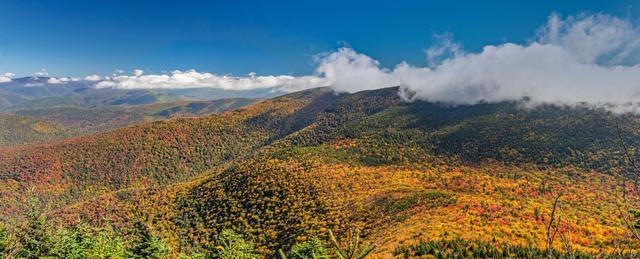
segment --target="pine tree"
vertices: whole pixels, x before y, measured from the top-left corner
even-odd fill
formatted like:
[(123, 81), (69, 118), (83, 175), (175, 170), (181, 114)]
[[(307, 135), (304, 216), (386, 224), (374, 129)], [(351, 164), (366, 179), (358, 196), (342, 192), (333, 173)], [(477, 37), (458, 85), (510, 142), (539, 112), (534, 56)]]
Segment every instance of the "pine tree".
[[(322, 259), (329, 258), (326, 250), (321, 241), (318, 238), (314, 237), (307, 241), (300, 243), (295, 244), (291, 249), (289, 253), (291, 259)], [(287, 257), (281, 249), (279, 252), (281, 259), (287, 259)]]
[(55, 233), (51, 235), (52, 246), (49, 248), (51, 256), (57, 258), (79, 259), (83, 258), (87, 258), (85, 251), (85, 241), (86, 237), (83, 232), (78, 231), (74, 226), (74, 228), (64, 229), (58, 229)]
[(36, 202), (31, 202), (31, 210), (28, 221), (16, 232), (19, 247), (17, 253), (18, 257), (30, 259), (33, 258), (40, 258), (49, 256), (51, 245), (52, 247), (51, 238), (51, 228), (46, 221), (44, 216), (38, 208)]
[(246, 241), (242, 237), (231, 230), (224, 230), (217, 236), (216, 243), (217, 257), (225, 259), (249, 259), (258, 258), (257, 254), (255, 254), (254, 247), (253, 243)]
[(97, 229), (87, 229), (86, 226), (82, 228), (87, 236), (84, 242), (87, 257), (92, 258), (109, 258), (114, 259), (127, 257), (126, 247), (122, 238), (109, 226)]
[(131, 249), (129, 253), (130, 257), (135, 258), (165, 258), (169, 255), (169, 250), (165, 243), (160, 239), (152, 235), (147, 225), (140, 222), (136, 223), (136, 230), (139, 238), (135, 245)]
[(7, 250), (9, 239), (8, 234), (8, 230), (5, 224), (4, 223), (0, 223), (0, 258), (2, 258), (2, 256), (5, 252)]

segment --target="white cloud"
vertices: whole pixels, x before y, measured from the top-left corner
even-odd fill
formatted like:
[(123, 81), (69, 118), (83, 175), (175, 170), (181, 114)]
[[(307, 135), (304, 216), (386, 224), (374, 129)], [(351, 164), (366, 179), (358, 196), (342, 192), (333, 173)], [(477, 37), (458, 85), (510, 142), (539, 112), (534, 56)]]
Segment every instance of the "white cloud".
[(454, 57), (458, 57), (464, 54), (463, 50), (459, 43), (452, 41), (452, 34), (448, 33), (441, 35), (434, 35), (434, 42), (437, 42), (433, 46), (425, 50), (429, 67), (434, 67), (438, 65), (443, 61), (450, 58)]
[(58, 78), (54, 77), (52, 77), (47, 80), (48, 85), (49, 84), (65, 84), (69, 82), (75, 82), (80, 80), (79, 78), (71, 77), (62, 77)]
[(48, 71), (46, 70), (48, 69), (42, 69), (39, 71), (34, 73), (33, 75), (37, 77), (45, 77), (49, 75)]
[[(629, 22), (611, 16), (599, 15), (572, 17), (562, 20), (555, 14), (549, 18), (548, 24), (540, 31), (538, 40), (526, 45), (508, 44), (485, 47), (481, 53), (469, 54), (450, 59), (426, 73), (426, 78), (418, 82), (404, 76), (402, 86), (417, 93), (412, 98), (460, 103), (475, 103), (482, 101), (516, 100), (526, 96), (531, 97), (534, 102), (573, 103), (580, 102), (621, 104), (640, 101), (640, 67), (638, 63), (640, 56), (640, 31)], [(416, 68), (405, 67), (406, 72)]]
[(143, 75), (144, 73), (144, 71), (140, 69), (135, 69), (133, 73), (135, 75), (133, 76), (139, 77)]
[(603, 14), (563, 17), (551, 14), (546, 25), (537, 31), (536, 38), (525, 44), (506, 43), (494, 46), (490, 45), (475, 53), (465, 53), (459, 44), (452, 41), (449, 34), (437, 38), (441, 43), (425, 51), (428, 66), (418, 67), (403, 62), (390, 69), (381, 67), (377, 60), (348, 48), (341, 48), (334, 52), (319, 55), (316, 60), (318, 65), (313, 74), (306, 76), (275, 75), (259, 76), (254, 73), (244, 76), (220, 75), (192, 70), (186, 71), (175, 71), (163, 74), (144, 74), (142, 70), (136, 69), (133, 75), (116, 75), (98, 83), (97, 87), (132, 88), (174, 88), (205, 87), (238, 90), (269, 88), (285, 91), (293, 91), (314, 87), (330, 85), (338, 91), (351, 92), (400, 85), (401, 95), (408, 100), (420, 100), (437, 101), (459, 104), (474, 104), (480, 102), (495, 102), (509, 100), (519, 100), (526, 96), (531, 98), (532, 103), (552, 103), (573, 104), (580, 102), (621, 105), (640, 102), (640, 29), (629, 21)]
[[(454, 46), (454, 54), (435, 65), (428, 67), (416, 67), (402, 62), (391, 70), (381, 68), (376, 61), (366, 56), (344, 49), (333, 54), (341, 56), (333, 60), (354, 60), (350, 62), (329, 62), (329, 66), (338, 66), (335, 71), (345, 71), (340, 74), (327, 74), (336, 89), (350, 92), (400, 84), (402, 96), (409, 100), (439, 101), (457, 104), (474, 104), (480, 102), (496, 102), (508, 100), (519, 100), (524, 96), (530, 97), (533, 103), (549, 103), (572, 104), (583, 102), (597, 105), (614, 104), (621, 110), (638, 109), (637, 105), (629, 105), (640, 102), (640, 30), (628, 21), (605, 15), (584, 15), (563, 19), (553, 14), (545, 27), (539, 31), (537, 39), (525, 44), (506, 43), (498, 46), (487, 46), (479, 53), (462, 53)], [(444, 51), (436, 49), (426, 53), (438, 54)]]
[(292, 91), (314, 87), (321, 86), (323, 80), (314, 76), (307, 76), (297, 77), (285, 75), (275, 76), (258, 76), (254, 74), (244, 77), (239, 77), (228, 75), (220, 75), (192, 70), (184, 71), (176, 70), (166, 74), (144, 75), (141, 71), (131, 76), (125, 75), (114, 76), (107, 80), (101, 81), (95, 85), (99, 88), (109, 87), (126, 89), (143, 88), (183, 88), (206, 87), (230, 90), (246, 90), (264, 88), (277, 88), (284, 91)]
[(563, 20), (557, 15), (553, 14), (549, 18), (547, 25), (541, 28), (538, 33), (539, 38), (538, 42), (545, 45), (553, 45), (560, 46), (579, 62), (587, 64), (613, 65), (632, 64), (636, 64), (640, 62), (640, 30), (627, 20), (620, 19), (616, 17), (602, 14), (586, 16), (588, 15), (570, 16)]
[(100, 75), (94, 74), (95, 75), (90, 75), (85, 77), (84, 80), (89, 81), (98, 81), (102, 80), (102, 77)]
[(14, 78), (15, 74), (9, 72), (3, 73), (5, 74), (0, 75), (0, 83), (12, 82), (11, 81), (13, 76)]
[(49, 78), (47, 81), (48, 84), (64, 84), (67, 83), (63, 81), (58, 78)]
[(337, 90), (351, 92), (392, 86), (397, 85), (397, 81), (389, 70), (379, 68), (379, 62), (363, 54), (357, 53), (352, 49), (348, 48), (341, 48), (335, 52), (328, 54), (321, 55), (317, 57), (318, 66), (315, 73), (317, 77), (322, 79)]

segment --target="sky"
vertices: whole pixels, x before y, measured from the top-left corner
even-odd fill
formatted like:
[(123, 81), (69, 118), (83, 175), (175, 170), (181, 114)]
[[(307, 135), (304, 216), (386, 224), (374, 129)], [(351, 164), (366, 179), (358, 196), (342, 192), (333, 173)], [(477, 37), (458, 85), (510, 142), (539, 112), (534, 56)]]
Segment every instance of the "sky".
[(317, 67), (314, 56), (347, 46), (376, 59), (384, 67), (392, 67), (404, 61), (417, 66), (427, 65), (424, 53), (440, 35), (449, 34), (468, 51), (481, 51), (484, 46), (501, 44), (507, 42), (522, 43), (531, 39), (532, 33), (544, 23), (553, 12), (562, 15), (575, 15), (582, 12), (603, 13), (635, 21), (640, 17), (640, 1), (531, 1), (527, 4), (522, 1), (182, 1), (50, 1), (7, 0), (0, 2), (0, 74), (9, 72), (18, 76), (29, 76), (45, 68), (49, 75), (81, 77), (94, 74), (108, 75), (119, 69), (129, 73), (136, 69), (155, 74), (176, 70), (186, 71), (192, 69), (219, 74), (245, 75), (252, 72), (262, 75), (304, 75), (312, 73)]
[(229, 90), (271, 89), (275, 91), (290, 92), (328, 85), (338, 92), (354, 92), (399, 85), (399, 95), (407, 101), (429, 101), (455, 104), (529, 100), (527, 104), (591, 105), (619, 112), (640, 112), (640, 5), (639, 1), (537, 1), (525, 4), (520, 1), (399, 1), (334, 1), (251, 2), (125, 1), (18, 1), (6, 0), (0, 6), (0, 84), (21, 76), (49, 76), (48, 85), (63, 84), (84, 80), (99, 88), (139, 89), (144, 88), (182, 88), (205, 87)]

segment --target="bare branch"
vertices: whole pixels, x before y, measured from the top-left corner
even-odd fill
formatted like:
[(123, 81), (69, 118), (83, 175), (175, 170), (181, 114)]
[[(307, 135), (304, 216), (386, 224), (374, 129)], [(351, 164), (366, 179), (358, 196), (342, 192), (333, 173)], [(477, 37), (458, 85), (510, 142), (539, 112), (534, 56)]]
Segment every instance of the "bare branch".
[[(546, 230), (547, 236), (547, 254), (549, 259), (553, 258), (553, 242), (557, 234), (558, 234), (559, 228), (558, 224), (556, 223), (554, 228), (554, 223), (556, 220), (556, 212), (558, 207), (558, 203), (561, 196), (561, 194), (558, 194), (555, 198), (553, 204), (552, 212), (551, 213), (549, 222), (547, 226), (547, 232)], [(552, 232), (553, 229), (553, 234)]]

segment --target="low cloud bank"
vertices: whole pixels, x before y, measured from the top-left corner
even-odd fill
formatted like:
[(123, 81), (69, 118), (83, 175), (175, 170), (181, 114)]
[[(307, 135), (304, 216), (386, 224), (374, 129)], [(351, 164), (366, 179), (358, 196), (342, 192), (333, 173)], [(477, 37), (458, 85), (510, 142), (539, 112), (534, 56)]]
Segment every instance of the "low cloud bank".
[(258, 76), (252, 73), (247, 76), (242, 77), (227, 75), (218, 75), (206, 72), (199, 72), (194, 70), (184, 71), (176, 70), (166, 74), (155, 74), (145, 75), (142, 70), (136, 69), (133, 75), (117, 75), (109, 78), (96, 84), (97, 88), (103, 88), (108, 87), (125, 89), (148, 88), (185, 88), (206, 87), (223, 89), (228, 90), (245, 90), (270, 88), (285, 91), (295, 91), (301, 89), (323, 86), (324, 79), (314, 76), (307, 76), (297, 77), (285, 75), (273, 76)]
[(84, 80), (89, 81), (101, 81), (103, 79), (102, 76), (95, 74), (94, 75), (90, 75), (85, 77)]
[(48, 85), (49, 84), (66, 84), (69, 82), (76, 82), (81, 80), (79, 78), (71, 77), (52, 77), (47, 80)]
[(206, 87), (235, 90), (260, 89), (275, 89), (283, 91), (293, 91), (329, 85), (338, 91), (351, 92), (393, 86), (401, 86), (400, 94), (407, 100), (419, 100), (436, 101), (458, 104), (474, 104), (480, 102), (496, 102), (508, 100), (518, 100), (528, 96), (532, 103), (576, 104), (582, 102), (598, 105), (606, 104), (633, 109), (640, 100), (640, 29), (630, 21), (603, 14), (588, 15), (584, 14), (564, 18), (551, 14), (547, 23), (536, 32), (535, 37), (525, 44), (507, 43), (494, 46), (485, 46), (479, 53), (468, 53), (448, 35), (441, 37), (441, 43), (426, 50), (425, 57), (430, 65), (423, 67), (417, 67), (403, 62), (390, 69), (381, 67), (377, 60), (347, 47), (316, 56), (317, 68), (310, 76), (273, 75), (263, 76), (252, 74), (245, 76), (220, 75), (192, 70), (153, 75), (136, 69), (132, 75), (118, 74), (98, 82), (96, 87), (131, 88), (173, 88)]
[(33, 76), (38, 77), (45, 77), (49, 75), (49, 74), (47, 69), (41, 69), (40, 71), (33, 73)]
[(0, 83), (12, 82), (11, 81), (13, 76), (14, 78), (15, 74), (8, 72), (7, 73), (1, 74), (0, 75)]

